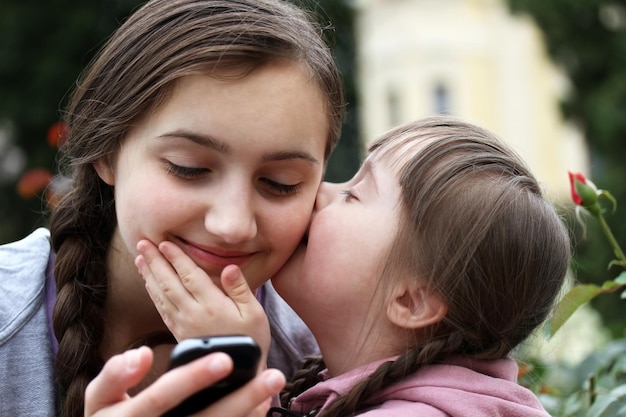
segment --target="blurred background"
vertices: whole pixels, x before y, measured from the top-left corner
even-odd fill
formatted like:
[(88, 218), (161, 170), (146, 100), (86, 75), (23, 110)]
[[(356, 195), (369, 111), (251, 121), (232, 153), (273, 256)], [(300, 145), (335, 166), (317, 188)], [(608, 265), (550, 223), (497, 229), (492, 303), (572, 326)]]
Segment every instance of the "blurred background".
[[(589, 220), (586, 238), (573, 218), (567, 170), (582, 172), (600, 188), (609, 190), (621, 205), (606, 218), (619, 241), (626, 245), (626, 166), (623, 162), (626, 150), (626, 0), (304, 0), (303, 6), (318, 13), (343, 75), (349, 105), (341, 142), (331, 160), (326, 179), (341, 182), (355, 173), (367, 143), (395, 124), (436, 113), (451, 114), (487, 127), (511, 143), (528, 162), (571, 227), (575, 252), (574, 277), (581, 282), (601, 283), (617, 274), (606, 267), (614, 256), (595, 222)], [(0, 5), (0, 243), (17, 240), (38, 226), (46, 225), (48, 208), (54, 183), (56, 148), (64, 130), (59, 121), (69, 92), (83, 68), (117, 26), (142, 0), (1, 0)], [(585, 328), (600, 330), (590, 335), (574, 332), (574, 340), (595, 346), (605, 340), (625, 337), (624, 307), (618, 292), (593, 300)]]

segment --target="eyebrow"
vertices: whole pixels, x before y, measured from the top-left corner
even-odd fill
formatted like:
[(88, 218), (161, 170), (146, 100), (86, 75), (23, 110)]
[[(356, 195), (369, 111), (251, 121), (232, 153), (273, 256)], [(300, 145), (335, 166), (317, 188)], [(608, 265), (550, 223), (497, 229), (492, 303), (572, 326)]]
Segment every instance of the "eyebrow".
[(212, 149), (216, 151), (221, 153), (228, 154), (232, 153), (232, 148), (225, 143), (217, 140), (212, 137), (207, 135), (203, 135), (188, 131), (184, 130), (176, 130), (176, 131), (165, 133), (157, 137), (162, 139), (171, 138), (179, 138), (186, 139), (198, 144)]
[(285, 160), (294, 159), (301, 159), (316, 165), (320, 165), (320, 161), (312, 155), (306, 152), (300, 151), (280, 151), (272, 153), (263, 156), (263, 161), (265, 162)]
[[(233, 148), (226, 143), (210, 136), (184, 130), (177, 130), (172, 132), (166, 133), (158, 136), (158, 138), (180, 138), (189, 140), (202, 146), (204, 146), (214, 150), (214, 151), (228, 155), (233, 152)], [(265, 162), (279, 161), (295, 159), (301, 159), (316, 165), (320, 165), (320, 161), (311, 154), (303, 151), (279, 151), (263, 155), (262, 161)]]

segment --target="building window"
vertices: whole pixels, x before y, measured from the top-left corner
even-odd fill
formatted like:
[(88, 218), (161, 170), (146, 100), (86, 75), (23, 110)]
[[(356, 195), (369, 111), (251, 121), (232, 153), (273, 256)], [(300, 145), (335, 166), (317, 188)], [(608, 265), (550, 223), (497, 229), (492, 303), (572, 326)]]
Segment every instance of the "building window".
[(450, 114), (450, 95), (447, 87), (440, 83), (436, 87), (434, 90), (434, 110), (436, 114)]
[(387, 97), (388, 119), (389, 125), (390, 127), (395, 126), (400, 123), (400, 100), (397, 92), (392, 89), (389, 89)]

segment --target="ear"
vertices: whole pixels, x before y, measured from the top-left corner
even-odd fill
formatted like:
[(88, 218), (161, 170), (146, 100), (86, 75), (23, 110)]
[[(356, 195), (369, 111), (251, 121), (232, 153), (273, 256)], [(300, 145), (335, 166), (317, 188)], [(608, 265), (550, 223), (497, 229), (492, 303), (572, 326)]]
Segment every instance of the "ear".
[(411, 288), (409, 285), (402, 285), (393, 294), (387, 306), (387, 315), (390, 321), (401, 328), (412, 329), (424, 328), (440, 321), (444, 318), (447, 312), (447, 305), (440, 298), (423, 286)]
[(103, 181), (109, 185), (113, 186), (115, 183), (115, 174), (113, 169), (109, 158), (105, 157), (101, 157), (93, 163), (93, 166), (96, 171), (98, 175)]

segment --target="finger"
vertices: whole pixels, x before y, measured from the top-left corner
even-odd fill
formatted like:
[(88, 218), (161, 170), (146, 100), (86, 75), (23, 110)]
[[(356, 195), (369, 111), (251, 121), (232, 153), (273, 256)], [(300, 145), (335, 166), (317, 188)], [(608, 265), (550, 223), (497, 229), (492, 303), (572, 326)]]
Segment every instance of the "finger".
[(178, 246), (171, 242), (164, 241), (159, 244), (159, 249), (167, 261), (171, 264), (184, 288), (199, 302), (207, 301), (201, 296), (209, 296), (211, 293), (206, 290), (215, 284), (205, 271), (196, 265), (196, 263), (185, 254)]
[(189, 295), (187, 291), (180, 282), (177, 274), (173, 267), (164, 257), (155, 245), (146, 240), (140, 240), (137, 245), (137, 249), (140, 254), (136, 259), (135, 263), (145, 281), (150, 294), (155, 304), (160, 304), (163, 310), (168, 311), (177, 311), (179, 306)]
[(178, 312), (178, 307), (162, 294), (159, 287), (155, 282), (145, 260), (142, 255), (138, 255), (134, 262), (145, 281), (145, 287), (148, 294), (154, 305), (167, 327), (171, 329), (173, 322), (172, 318), (174, 313)]
[[(236, 306), (239, 315), (242, 321), (247, 323), (248, 329), (245, 333), (253, 335), (256, 341), (262, 348), (263, 358), (266, 359), (269, 349), (270, 341), (270, 332), (268, 319), (264, 309), (259, 302), (250, 288), (240, 268), (235, 265), (229, 265), (223, 269), (221, 277), (223, 289), (226, 294)], [(265, 359), (261, 363), (261, 369), (264, 369)]]
[(208, 408), (196, 415), (199, 417), (216, 417), (220, 416), (239, 417), (250, 417), (265, 416), (270, 406), (272, 398), (278, 395), (285, 385), (285, 376), (278, 370), (272, 368), (261, 373), (246, 385), (220, 400), (216, 402)]
[(228, 375), (233, 369), (233, 361), (226, 353), (216, 352), (165, 373), (159, 379), (128, 402), (129, 406), (126, 412), (131, 415), (140, 415), (153, 416), (160, 415), (171, 409), (196, 392), (213, 384)]
[(240, 268), (234, 265), (229, 265), (223, 269), (221, 276), (221, 281), (224, 291), (235, 303), (240, 312), (244, 313), (252, 308), (254, 308), (259, 304), (248, 284)]
[(146, 347), (139, 348), (127, 351), (122, 354), (114, 356), (108, 360), (97, 377), (92, 380), (87, 387), (85, 393), (85, 416), (91, 416), (99, 410), (105, 407), (128, 399), (127, 393), (128, 389), (137, 385), (150, 369), (153, 359), (152, 351)]

